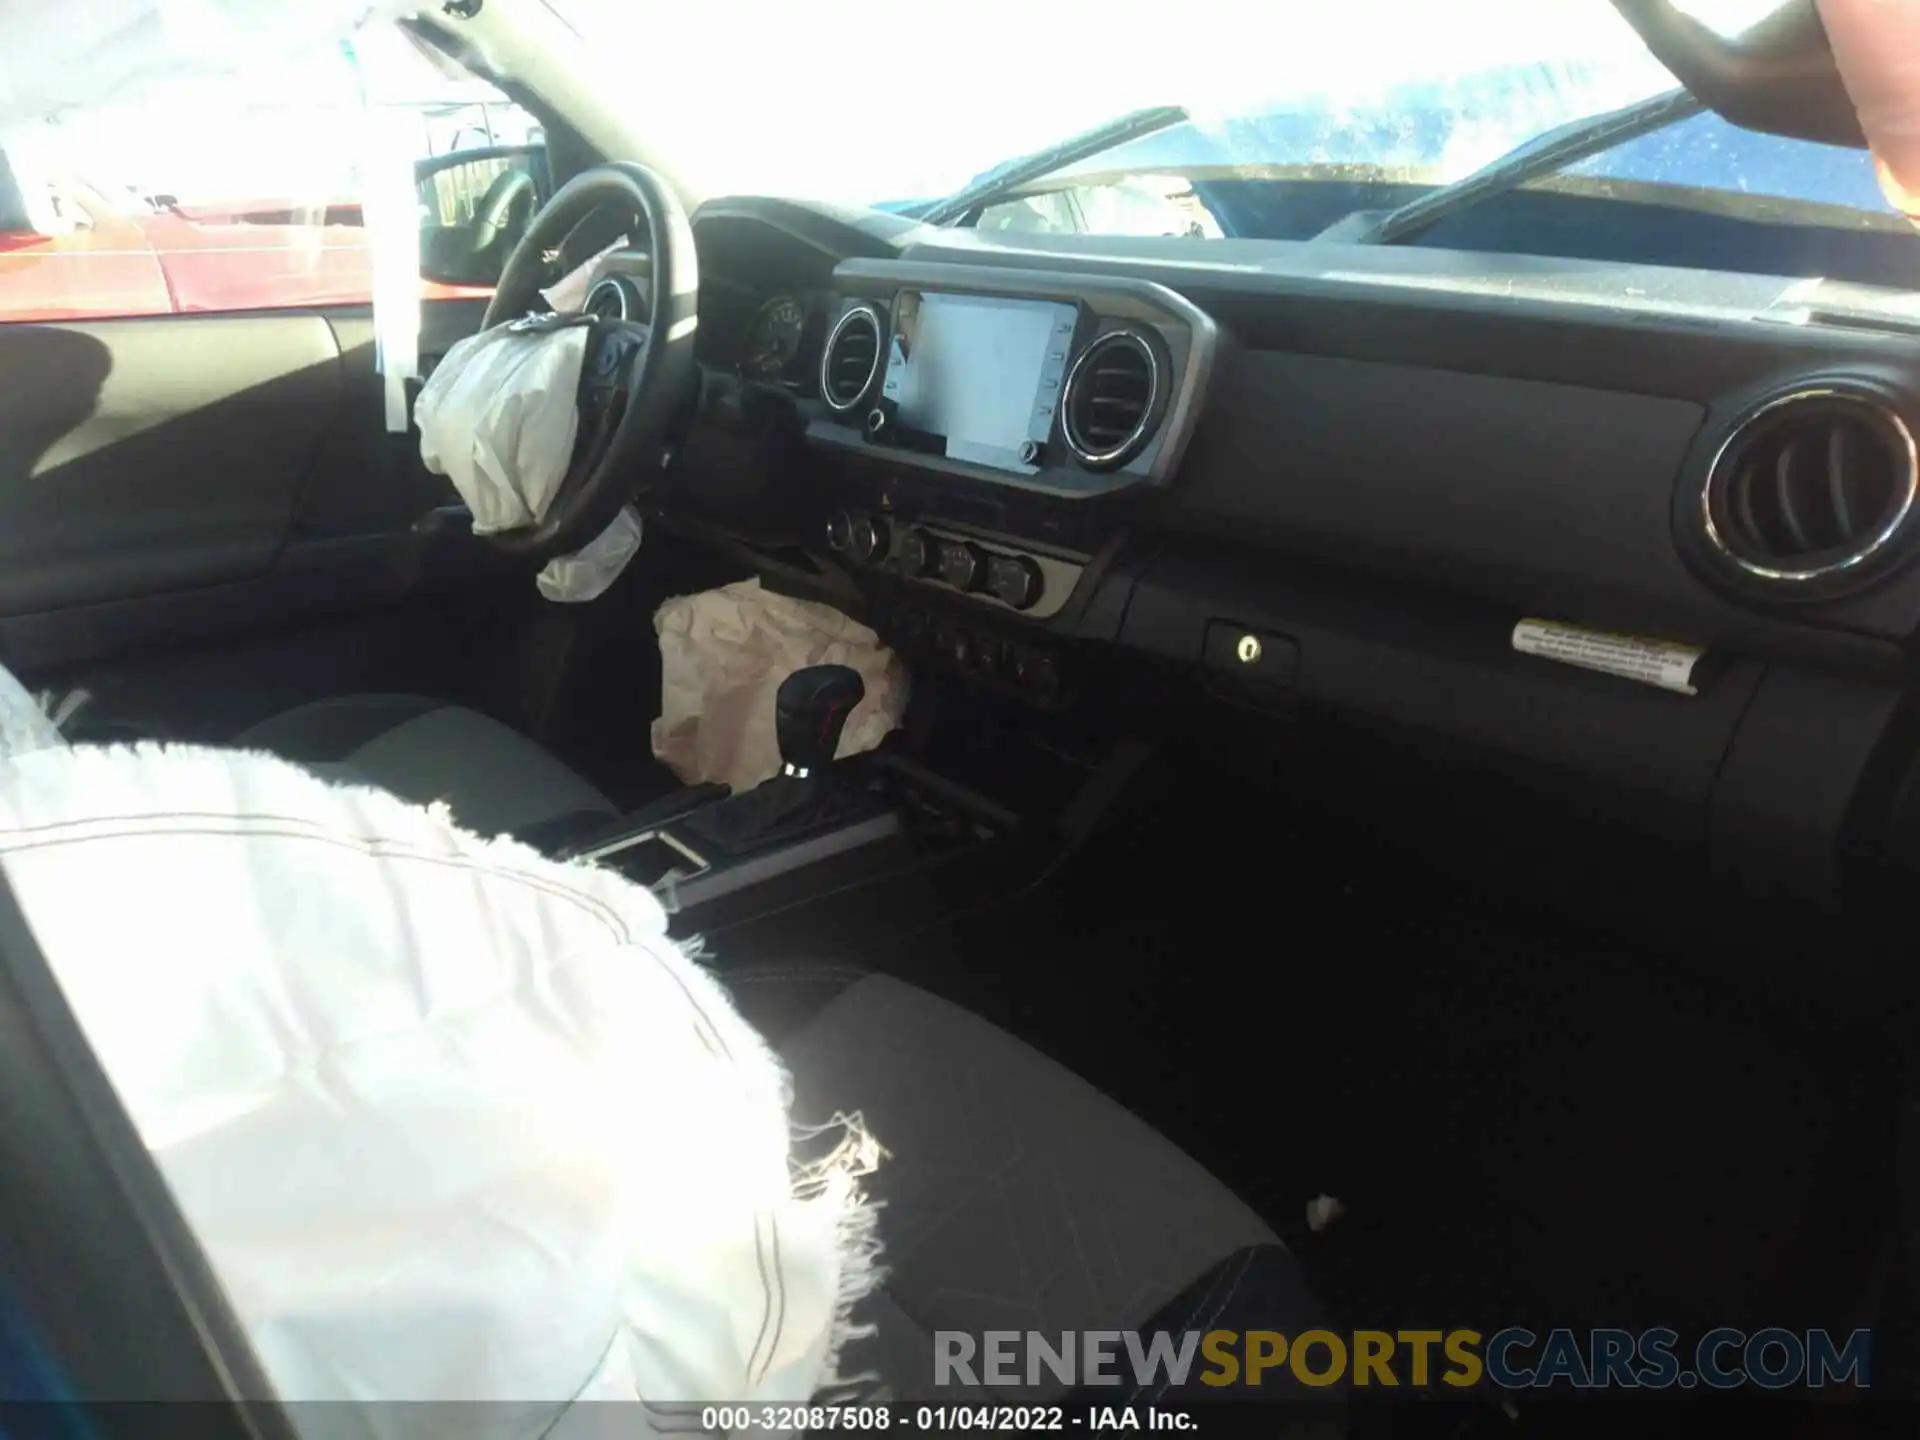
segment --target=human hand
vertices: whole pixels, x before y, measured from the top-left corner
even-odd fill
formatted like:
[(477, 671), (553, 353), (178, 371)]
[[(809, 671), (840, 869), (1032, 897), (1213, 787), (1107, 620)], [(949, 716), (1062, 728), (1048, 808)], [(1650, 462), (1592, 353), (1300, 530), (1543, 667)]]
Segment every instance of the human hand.
[(1920, 223), (1920, 0), (1816, 0), (1841, 73), (1871, 147), (1882, 187), (1890, 202), (1910, 218)]

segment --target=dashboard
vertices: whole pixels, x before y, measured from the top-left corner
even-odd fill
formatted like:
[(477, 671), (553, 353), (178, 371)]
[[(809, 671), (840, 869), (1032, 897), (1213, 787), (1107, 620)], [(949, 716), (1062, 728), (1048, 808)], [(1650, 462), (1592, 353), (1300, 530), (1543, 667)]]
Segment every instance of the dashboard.
[[(1920, 613), (1920, 312), (1896, 292), (1756, 276), (1441, 251), (1296, 243), (984, 235), (793, 202), (741, 200), (710, 204), (694, 218), (704, 277), (743, 319), (717, 322), (711, 360), (742, 376), (769, 366), (794, 405), (784, 496), (794, 520), (781, 579), (834, 593), (920, 660), (1041, 710), (1071, 705), (1084, 672), (1179, 680), (1261, 713), (1301, 705), (1446, 741), (1592, 817), (1785, 891), (1831, 897), (1842, 889), (1843, 854), (1865, 829), (1881, 852), (1920, 855), (1920, 818), (1906, 815), (1908, 778), (1920, 765), (1905, 717)], [(1606, 657), (1643, 642), (1690, 656), (1687, 685), (1665, 687)], [(1525, 620), (1568, 628), (1581, 645), (1549, 655), (1519, 645)]]
[(700, 357), (706, 364), (738, 374), (745, 379), (788, 386), (805, 393), (823, 336), (830, 297), (823, 291), (778, 292), (768, 295), (752, 290), (713, 286), (715, 293), (703, 296)]

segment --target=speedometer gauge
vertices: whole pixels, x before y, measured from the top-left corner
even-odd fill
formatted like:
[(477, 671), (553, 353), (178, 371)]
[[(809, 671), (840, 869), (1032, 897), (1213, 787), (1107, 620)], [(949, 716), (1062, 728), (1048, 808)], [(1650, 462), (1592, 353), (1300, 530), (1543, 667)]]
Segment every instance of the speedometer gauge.
[(752, 320), (746, 336), (741, 367), (746, 375), (763, 379), (776, 379), (785, 373), (799, 353), (807, 322), (806, 309), (799, 299), (791, 296), (777, 296), (763, 305)]

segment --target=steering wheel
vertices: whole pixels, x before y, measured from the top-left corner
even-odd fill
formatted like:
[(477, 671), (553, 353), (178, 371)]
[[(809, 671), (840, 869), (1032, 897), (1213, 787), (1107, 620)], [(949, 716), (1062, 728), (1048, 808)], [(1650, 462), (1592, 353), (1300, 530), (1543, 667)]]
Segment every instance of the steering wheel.
[(484, 318), (483, 329), (505, 323), (537, 327), (545, 322), (530, 317), (549, 309), (539, 292), (548, 283), (554, 256), (577, 227), (603, 209), (616, 209), (650, 238), (649, 314), (645, 322), (598, 316), (569, 322), (590, 325), (579, 394), (582, 438), (544, 519), (538, 524), (487, 535), (489, 542), (515, 556), (541, 561), (576, 551), (603, 532), (627, 503), (649, 491), (671, 458), (673, 441), (697, 393), (698, 373), (694, 354), (698, 283), (693, 234), (683, 206), (658, 174), (633, 162), (615, 162), (591, 168), (574, 177), (534, 216), (509, 257)]
[(470, 246), (474, 252), (484, 252), (503, 240), (517, 235), (538, 204), (536, 182), (527, 171), (516, 168), (505, 171), (494, 180), (485, 193), (469, 226)]

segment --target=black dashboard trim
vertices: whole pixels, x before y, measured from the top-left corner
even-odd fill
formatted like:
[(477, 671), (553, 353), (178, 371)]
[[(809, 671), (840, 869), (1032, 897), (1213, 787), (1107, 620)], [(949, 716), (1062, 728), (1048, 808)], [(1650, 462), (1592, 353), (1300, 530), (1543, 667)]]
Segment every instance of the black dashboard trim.
[[(1841, 840), (1881, 845), (1884, 816), (1863, 817), (1863, 791), (1916, 763), (1892, 719), (1920, 666), (1920, 563), (1892, 570), (1856, 594), (1788, 608), (1723, 583), (1689, 544), (1701, 479), (1729, 425), (1761, 396), (1839, 373), (1881, 380), (1920, 421), (1920, 312), (1890, 293), (1791, 279), (1458, 252), (1088, 237), (1028, 245), (892, 222), (849, 225), (823, 208), (807, 233), (845, 237), (833, 282), (843, 298), (889, 301), (903, 285), (1076, 300), (1150, 296), (1160, 315), (1202, 313), (1216, 342), (1181, 445), (1151, 484), (1135, 468), (1111, 478), (1062, 468), (1073, 487), (864, 442), (858, 430), (812, 421), (804, 503), (891, 508), (954, 528), (968, 505), (1005, 506), (981, 538), (1022, 550), (1056, 513), (1093, 559), (1057, 616), (1011, 615), (828, 562), (804, 587), (871, 615), (878, 628), (910, 606), (944, 623), (1051, 649), (1126, 693), (1210, 696), (1245, 676), (1206, 670), (1207, 635), (1259, 631), (1298, 661), (1277, 685), (1289, 720), (1325, 712), (1339, 731), (1438, 742), (1443, 754), (1478, 757), (1538, 809), (1527, 847), (1598, 830), (1629, 835), (1685, 886), (1727, 877), (1831, 899), (1842, 881)], [(1697, 697), (1682, 697), (1512, 653), (1511, 624), (1524, 614), (1697, 643), (1715, 662)], [(736, 213), (765, 220), (765, 237), (735, 236), (738, 255), (775, 271), (798, 206), (742, 204)], [(1175, 683), (1139, 686), (1132, 665)], [(1366, 778), (1329, 774), (1336, 793)]]

